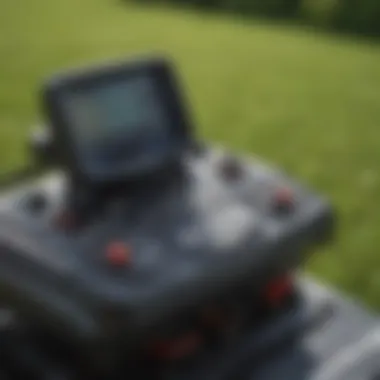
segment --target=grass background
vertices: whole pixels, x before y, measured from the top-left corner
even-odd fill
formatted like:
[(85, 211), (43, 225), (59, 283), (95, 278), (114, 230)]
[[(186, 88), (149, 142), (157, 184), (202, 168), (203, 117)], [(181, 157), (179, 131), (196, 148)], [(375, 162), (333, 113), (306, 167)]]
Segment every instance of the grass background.
[(199, 134), (206, 139), (219, 142), (241, 152), (258, 154), (315, 187), (332, 199), (339, 213), (339, 231), (336, 243), (313, 258), (307, 270), (361, 300), (376, 310), (380, 310), (380, 169), (380, 46), (326, 35), (319, 35), (287, 26), (265, 24), (259, 21), (248, 21), (162, 8), (144, 8), (113, 0), (0, 0), (0, 169), (5, 170), (25, 164), (24, 142), (32, 124), (40, 120), (38, 97), (41, 83), (46, 76), (62, 68), (152, 51), (169, 55), (176, 61), (195, 116)]

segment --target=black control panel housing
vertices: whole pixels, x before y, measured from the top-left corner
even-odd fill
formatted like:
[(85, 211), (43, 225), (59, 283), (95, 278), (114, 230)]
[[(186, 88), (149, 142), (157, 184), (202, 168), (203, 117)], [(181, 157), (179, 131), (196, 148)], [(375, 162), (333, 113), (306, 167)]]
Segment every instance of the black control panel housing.
[[(300, 265), (312, 250), (332, 236), (334, 223), (333, 211), (328, 201), (282, 172), (256, 158), (248, 158), (217, 147), (195, 145), (189, 120), (170, 65), (165, 60), (153, 59), (102, 67), (63, 75), (49, 81), (44, 94), (45, 105), (61, 170), (0, 196), (0, 290), (10, 307), (19, 310), (26, 318), (51, 329), (58, 335), (78, 344), (99, 348), (123, 346), (123, 352), (132, 352), (152, 339), (171, 334), (181, 324), (191, 323), (203, 309), (212, 304), (221, 305), (232, 303), (253, 304), (267, 283)], [(155, 125), (132, 124), (123, 106), (118, 108), (118, 122), (108, 124), (113, 116), (113, 103), (121, 100), (114, 95), (103, 98), (104, 87), (122, 84), (121, 104), (134, 104), (129, 80), (149, 76), (149, 86), (144, 87), (141, 105), (133, 120), (138, 120), (144, 113), (156, 115), (149, 106), (157, 100), (161, 111), (168, 116), (153, 141), (165, 135), (169, 143), (152, 159), (145, 160), (153, 145), (134, 137), (150, 137)], [(94, 172), (91, 159), (89, 165), (81, 148), (89, 142), (92, 150), (92, 122), (83, 135), (82, 124), (71, 123), (73, 93), (75, 110), (79, 103), (80, 117), (90, 117), (96, 125), (92, 112), (100, 108), (106, 115), (96, 126), (103, 135), (96, 142), (104, 145), (108, 153), (112, 152), (114, 140), (128, 141), (111, 165), (101, 157), (102, 170)], [(124, 156), (124, 152), (129, 149), (130, 128), (137, 132), (141, 126), (145, 133), (133, 135), (132, 141), (139, 147), (136, 154)], [(147, 100), (146, 93), (159, 95)], [(158, 85), (149, 91), (151, 80)], [(90, 139), (83, 145), (80, 136)], [(68, 110), (65, 103), (68, 97), (71, 105)], [(101, 102), (94, 95), (99, 89)], [(91, 112), (86, 111), (89, 98)], [(141, 166), (141, 157), (148, 163)], [(124, 127), (125, 139), (120, 137)], [(95, 160), (99, 159), (97, 146)]]
[[(2, 254), (2, 265), (0, 269), (0, 285), (12, 303), (23, 300), (17, 307), (53, 326), (66, 329), (68, 336), (80, 341), (100, 341), (111, 335), (135, 344), (147, 338), (152, 332), (169, 327), (175, 319), (188, 315), (213, 302), (222, 302), (231, 295), (235, 298), (245, 289), (254, 293), (272, 278), (294, 268), (305, 260), (309, 251), (331, 236), (333, 225), (333, 216), (330, 206), (325, 200), (294, 183), (279, 173), (258, 162), (241, 160), (243, 176), (229, 183), (220, 171), (225, 155), (211, 149), (200, 157), (190, 154), (184, 163), (186, 175), (159, 190), (153, 188), (126, 198), (117, 198), (108, 203), (103, 215), (84, 226), (67, 230), (55, 222), (55, 218), (66, 209), (67, 178), (57, 174), (18, 192), (2, 195), (0, 207), (0, 243)], [(108, 262), (106, 256), (107, 245), (116, 241), (127, 245), (131, 251), (131, 263), (120, 267)], [(277, 209), (276, 192), (285, 186), (294, 192), (294, 204), (286, 213)]]

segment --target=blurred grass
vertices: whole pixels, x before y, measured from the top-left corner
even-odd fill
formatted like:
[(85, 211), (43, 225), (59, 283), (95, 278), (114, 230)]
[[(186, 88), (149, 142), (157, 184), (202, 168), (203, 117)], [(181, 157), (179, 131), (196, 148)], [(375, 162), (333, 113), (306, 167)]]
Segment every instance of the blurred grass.
[(223, 143), (241, 152), (256, 153), (281, 166), (331, 197), (340, 215), (338, 242), (330, 249), (318, 254), (309, 265), (309, 270), (349, 293), (359, 297), (374, 308), (380, 311), (380, 231), (380, 46), (314, 34), (283, 26), (267, 25), (257, 22), (246, 23), (218, 16), (193, 14), (174, 10), (142, 8), (109, 0), (0, 0), (0, 166), (2, 170), (22, 165), (27, 160), (23, 145), (31, 124), (40, 118), (37, 96), (42, 79), (58, 69), (102, 59), (116, 58), (149, 51), (168, 54), (176, 60), (193, 107), (200, 134), (207, 139)]

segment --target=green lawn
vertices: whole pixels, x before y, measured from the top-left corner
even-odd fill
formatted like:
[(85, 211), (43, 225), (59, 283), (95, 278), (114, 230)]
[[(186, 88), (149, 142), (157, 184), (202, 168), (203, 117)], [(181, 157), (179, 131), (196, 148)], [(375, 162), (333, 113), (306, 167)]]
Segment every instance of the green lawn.
[(25, 162), (24, 141), (31, 124), (40, 118), (37, 99), (40, 83), (46, 75), (63, 67), (150, 51), (167, 53), (176, 60), (192, 105), (200, 134), (206, 139), (221, 142), (239, 151), (259, 154), (319, 189), (332, 199), (340, 215), (339, 236), (335, 245), (315, 257), (309, 266), (309, 270), (380, 310), (380, 199), (380, 47), (326, 36), (319, 36), (287, 27), (265, 25), (257, 22), (245, 23), (223, 17), (200, 15), (171, 10), (148, 10), (124, 4), (118, 0), (0, 0), (0, 165), (3, 170)]

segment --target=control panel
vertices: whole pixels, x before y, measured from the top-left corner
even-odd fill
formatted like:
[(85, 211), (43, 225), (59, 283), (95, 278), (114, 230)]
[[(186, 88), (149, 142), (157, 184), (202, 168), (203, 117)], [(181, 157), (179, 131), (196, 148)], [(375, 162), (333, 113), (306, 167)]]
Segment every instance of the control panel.
[(8, 303), (28, 318), (51, 328), (57, 334), (87, 347), (112, 350), (122, 346), (124, 352), (146, 352), (153, 343), (153, 350), (170, 357), (172, 352), (159, 343), (179, 334), (188, 338), (181, 347), (185, 351), (204, 338), (202, 330), (211, 305), (217, 320), (229, 320), (215, 324), (225, 331), (234, 319), (241, 328), (253, 321), (257, 304), (266, 288), (274, 302), (288, 289), (286, 281), (268, 288), (279, 277), (292, 270), (306, 259), (308, 253), (331, 236), (333, 229), (333, 211), (325, 199), (268, 164), (216, 147), (199, 148), (195, 141), (171, 67), (166, 61), (153, 59), (84, 70), (61, 75), (48, 82), (43, 100), (60, 164), (59, 170), (17, 191), (3, 194), (0, 199), (0, 248), (2, 255), (0, 270), (0, 287)]
[(110, 334), (109, 328), (119, 337), (127, 337), (133, 345), (147, 334), (170, 328), (172, 319), (198, 313), (210, 303), (227, 303), (239, 296), (253, 299), (258, 290), (279, 274), (292, 269), (306, 258), (306, 248), (311, 249), (328, 237), (332, 227), (332, 216), (328, 205), (320, 198), (312, 195), (258, 163), (241, 161), (244, 174), (239, 180), (226, 179), (219, 171), (223, 153), (210, 150), (201, 157), (187, 157), (185, 177), (160, 191), (146, 191), (125, 199), (114, 199), (105, 206), (102, 217), (83, 225), (76, 220), (76, 211), (66, 209), (65, 196), (68, 185), (64, 177), (53, 176), (37, 184), (25, 194), (11, 194), (3, 199), (0, 215), (0, 229), (3, 260), (0, 272), (0, 284), (8, 289), (10, 297), (26, 297), (35, 302), (26, 312), (40, 313), (42, 304), (47, 318), (61, 321), (54, 326), (66, 326), (70, 335), (78, 339), (99, 339)]

